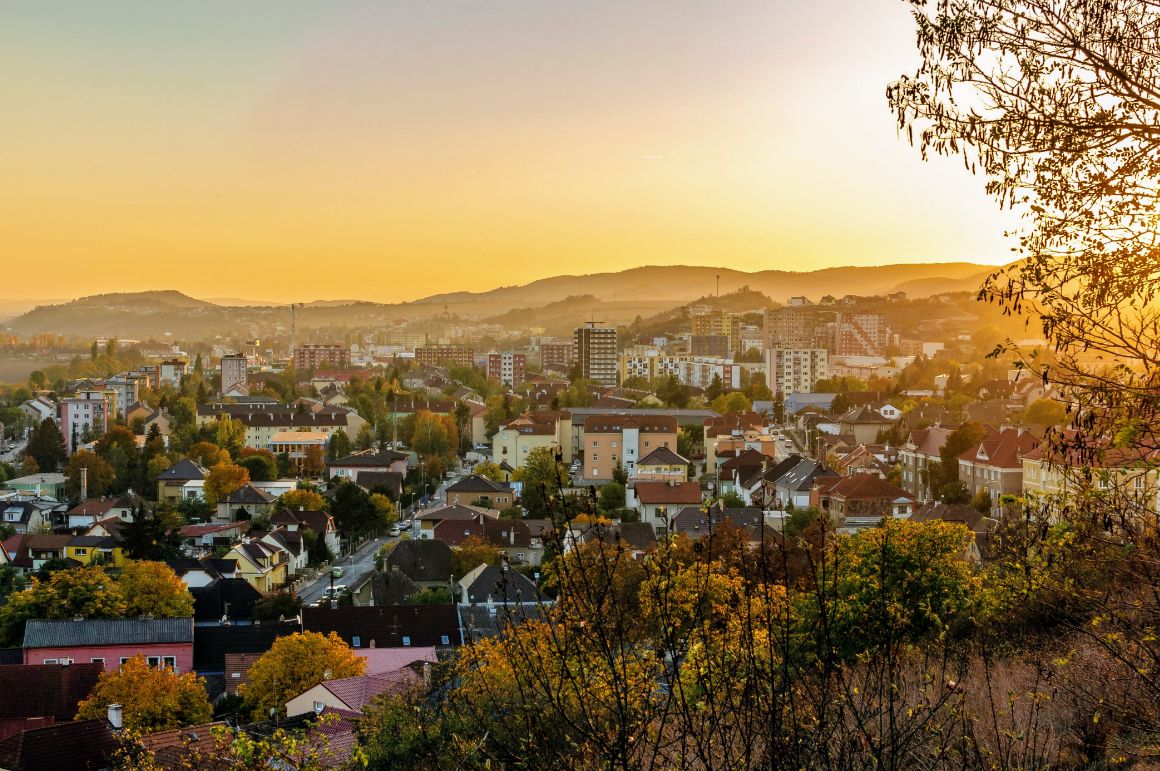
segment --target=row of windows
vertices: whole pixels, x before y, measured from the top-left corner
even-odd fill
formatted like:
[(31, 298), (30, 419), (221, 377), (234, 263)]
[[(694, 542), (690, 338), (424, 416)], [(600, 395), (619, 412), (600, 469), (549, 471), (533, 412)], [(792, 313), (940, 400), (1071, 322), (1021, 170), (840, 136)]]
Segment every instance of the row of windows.
[[(176, 660), (176, 656), (149, 656), (145, 658), (148, 666), (156, 668), (162, 666), (177, 671)], [(52, 665), (74, 663), (74, 659), (67, 658), (47, 658), (43, 659), (43, 664), (48, 665)], [(104, 657), (91, 657), (90, 663), (104, 664), (106, 660)], [(131, 659), (128, 657), (120, 657), (120, 666), (125, 664)]]

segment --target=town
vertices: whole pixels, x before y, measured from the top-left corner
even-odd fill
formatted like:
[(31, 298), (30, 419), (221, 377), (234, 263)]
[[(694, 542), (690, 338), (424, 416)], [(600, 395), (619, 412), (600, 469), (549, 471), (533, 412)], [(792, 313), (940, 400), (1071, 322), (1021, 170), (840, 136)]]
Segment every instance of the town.
[[(296, 320), (285, 344), (101, 339), (71, 343), (86, 353), (33, 372), (26, 383), (5, 388), (0, 568), (0, 675), (10, 684), (36, 681), (44, 699), (8, 701), (0, 721), (0, 758), (69, 752), (70, 762), (98, 763), (115, 746), (117, 729), (132, 726), (141, 752), (166, 751), (170, 765), (214, 750), (214, 728), (242, 725), (259, 742), (299, 729), (326, 767), (343, 767), (367, 752), (355, 726), (378, 698), (431, 684), (433, 667), (455, 665), (461, 651), (542, 615), (562, 597), (561, 564), (571, 556), (611, 546), (635, 563), (692, 543), (737, 540), (739, 549), (764, 553), (793, 533), (852, 535), (893, 521), (949, 523), (964, 529), (954, 557), (981, 566), (992, 558), (1004, 509), (1016, 502), (1064, 494), (1067, 475), (1049, 456), (1042, 437), (1068, 423), (1064, 398), (1005, 358), (988, 355), (1005, 331), (981, 319), (962, 295), (787, 298), (781, 303), (744, 289), (619, 327), (583, 320), (568, 338), (460, 319), (399, 325), (359, 343), (298, 342)], [(1152, 492), (1156, 473), (1135, 470), (1137, 455), (1120, 453), (1103, 471)], [(152, 701), (175, 698), (182, 705), (159, 714)]]

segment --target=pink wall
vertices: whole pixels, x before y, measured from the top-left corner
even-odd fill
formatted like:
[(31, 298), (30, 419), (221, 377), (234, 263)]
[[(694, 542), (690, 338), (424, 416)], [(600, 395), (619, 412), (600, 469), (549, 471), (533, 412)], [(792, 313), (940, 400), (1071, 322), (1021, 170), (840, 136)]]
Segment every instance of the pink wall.
[(77, 663), (89, 663), (92, 658), (104, 658), (104, 671), (115, 671), (120, 665), (120, 658), (124, 657), (129, 658), (135, 655), (154, 656), (175, 656), (177, 673), (185, 673), (193, 670), (193, 646), (192, 642), (148, 645), (90, 646), (67, 648), (24, 648), (24, 664), (43, 664), (45, 659), (71, 658)]

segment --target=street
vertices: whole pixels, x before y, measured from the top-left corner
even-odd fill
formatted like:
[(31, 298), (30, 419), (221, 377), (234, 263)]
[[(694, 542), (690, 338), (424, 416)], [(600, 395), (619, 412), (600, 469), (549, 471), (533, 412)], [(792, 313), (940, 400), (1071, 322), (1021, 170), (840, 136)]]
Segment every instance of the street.
[[(383, 536), (363, 544), (352, 556), (344, 556), (331, 565), (341, 567), (344, 572), (343, 578), (335, 579), (335, 585), (342, 585), (353, 588), (356, 584), (361, 582), (361, 578), (374, 569), (374, 556), (384, 544), (397, 540), (396, 536)], [(323, 593), (330, 584), (329, 570), (321, 574), (317, 580), (305, 586), (297, 593), (304, 605), (308, 605), (323, 598)]]

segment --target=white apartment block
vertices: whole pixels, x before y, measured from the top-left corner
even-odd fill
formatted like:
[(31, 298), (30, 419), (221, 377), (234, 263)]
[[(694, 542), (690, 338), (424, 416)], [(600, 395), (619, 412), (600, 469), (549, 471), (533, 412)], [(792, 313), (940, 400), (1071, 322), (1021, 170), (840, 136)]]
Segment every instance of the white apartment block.
[(768, 348), (766, 352), (766, 376), (767, 382), (772, 391), (788, 396), (793, 393), (811, 393), (817, 381), (828, 377), (828, 354), (825, 348)]
[(103, 391), (82, 391), (73, 396), (62, 398), (59, 404), (60, 428), (70, 455), (74, 452), (87, 431), (95, 435), (101, 435), (107, 430), (111, 407), (109, 396)]

